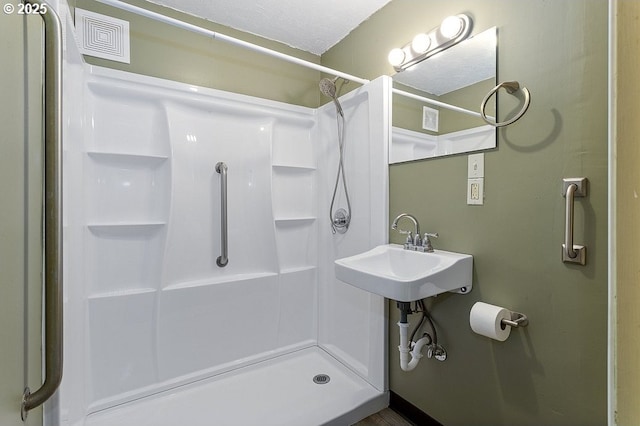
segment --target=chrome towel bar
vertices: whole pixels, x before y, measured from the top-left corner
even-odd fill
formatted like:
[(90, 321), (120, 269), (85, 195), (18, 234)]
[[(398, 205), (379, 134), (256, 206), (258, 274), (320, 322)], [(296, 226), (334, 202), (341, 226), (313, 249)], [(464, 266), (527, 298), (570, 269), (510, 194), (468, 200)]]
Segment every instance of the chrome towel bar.
[[(526, 112), (530, 104), (531, 97), (528, 89), (520, 86), (519, 82), (515, 81), (510, 82), (504, 82), (499, 84), (490, 91), (481, 102), (480, 111), (482, 119), (488, 124), (495, 127), (502, 127), (510, 125), (520, 119)], [(493, 121), (487, 116), (485, 111), (488, 101), (500, 88), (504, 88), (509, 94), (513, 94), (519, 90), (521, 90), (524, 95), (524, 100), (522, 109), (512, 118), (506, 121), (502, 122)]]
[(227, 203), (227, 173), (228, 169), (226, 164), (223, 162), (218, 162), (215, 167), (216, 172), (220, 174), (221, 190), (221, 256), (217, 257), (216, 264), (220, 267), (225, 267), (228, 263), (228, 226)]
[(563, 195), (566, 199), (565, 218), (565, 237), (562, 246), (562, 258), (563, 262), (572, 263), (577, 263), (581, 265), (586, 265), (586, 247), (579, 245), (574, 245), (574, 197), (587, 197), (587, 186), (588, 180), (585, 178), (568, 178), (563, 180)]
[[(27, 419), (28, 412), (46, 402), (57, 390), (62, 380), (63, 358), (63, 292), (62, 261), (63, 257), (62, 236), (62, 56), (62, 36), (60, 19), (51, 6), (43, 2), (45, 13), (40, 14), (44, 22), (44, 86), (45, 90), (44, 113), (44, 155), (45, 159), (44, 182), (44, 246), (45, 252), (44, 265), (44, 337), (45, 377), (41, 387), (32, 393), (28, 387), (24, 391), (21, 406), (21, 416), (23, 421)], [(28, 1), (33, 4), (40, 4), (40, 2)]]

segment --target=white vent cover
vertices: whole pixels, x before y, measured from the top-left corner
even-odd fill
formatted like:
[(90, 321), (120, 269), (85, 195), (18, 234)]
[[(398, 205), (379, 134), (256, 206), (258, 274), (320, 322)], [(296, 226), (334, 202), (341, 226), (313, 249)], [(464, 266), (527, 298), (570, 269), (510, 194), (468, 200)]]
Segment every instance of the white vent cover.
[(125, 63), (130, 63), (129, 28), (129, 22), (119, 19), (77, 8), (75, 10), (75, 23), (80, 52), (86, 55), (102, 58)]
[(423, 106), (423, 121), (422, 125), (423, 129), (430, 131), (437, 132), (439, 125), (439, 110), (435, 109), (429, 107)]

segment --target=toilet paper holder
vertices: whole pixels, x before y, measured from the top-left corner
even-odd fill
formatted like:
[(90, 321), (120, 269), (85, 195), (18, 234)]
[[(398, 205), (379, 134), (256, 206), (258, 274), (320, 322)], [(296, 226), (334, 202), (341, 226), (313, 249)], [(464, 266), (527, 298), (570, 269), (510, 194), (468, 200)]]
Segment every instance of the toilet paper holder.
[(510, 311), (511, 319), (501, 319), (501, 328), (504, 329), (507, 325), (516, 328), (528, 326), (529, 322), (528, 317), (524, 314), (517, 312)]

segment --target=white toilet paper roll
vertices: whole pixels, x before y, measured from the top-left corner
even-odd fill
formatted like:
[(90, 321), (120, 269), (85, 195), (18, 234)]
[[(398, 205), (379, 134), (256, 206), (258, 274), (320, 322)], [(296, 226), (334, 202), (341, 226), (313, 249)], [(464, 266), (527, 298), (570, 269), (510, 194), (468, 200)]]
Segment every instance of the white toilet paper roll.
[(511, 330), (510, 326), (501, 324), (501, 319), (511, 319), (511, 314), (509, 310), (505, 308), (481, 302), (476, 302), (473, 306), (470, 312), (470, 325), (473, 331), (478, 334), (500, 341), (505, 341), (509, 336)]

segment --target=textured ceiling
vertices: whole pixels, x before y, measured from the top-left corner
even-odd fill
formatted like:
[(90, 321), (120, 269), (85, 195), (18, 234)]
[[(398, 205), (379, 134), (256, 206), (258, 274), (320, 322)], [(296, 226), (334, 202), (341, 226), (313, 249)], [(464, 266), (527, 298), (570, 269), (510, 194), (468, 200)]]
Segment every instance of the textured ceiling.
[(288, 45), (317, 55), (321, 55), (351, 32), (355, 28), (391, 0), (151, 0), (156, 3), (227, 26), (283, 43)]

